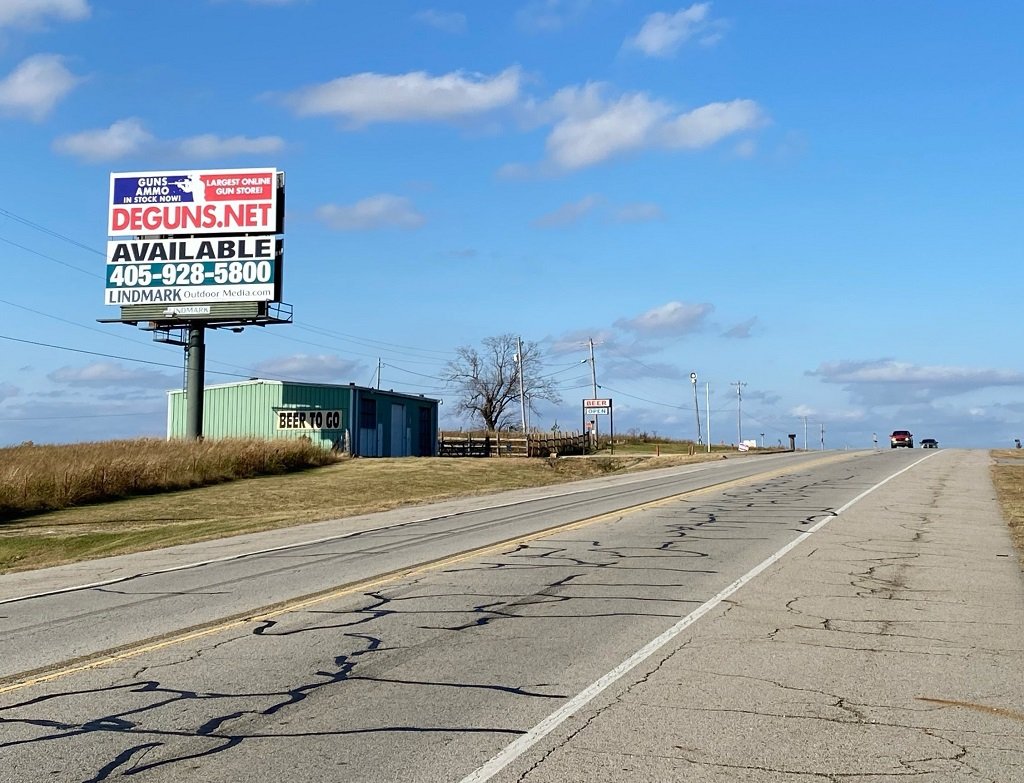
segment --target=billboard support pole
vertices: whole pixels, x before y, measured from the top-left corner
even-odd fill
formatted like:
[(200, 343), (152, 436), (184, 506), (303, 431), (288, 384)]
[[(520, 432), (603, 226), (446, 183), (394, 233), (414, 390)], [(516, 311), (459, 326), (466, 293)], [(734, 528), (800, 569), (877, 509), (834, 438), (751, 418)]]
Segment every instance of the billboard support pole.
[(203, 324), (192, 322), (188, 324), (188, 341), (186, 357), (186, 438), (192, 440), (201, 440), (203, 436), (203, 416), (205, 361), (205, 328)]

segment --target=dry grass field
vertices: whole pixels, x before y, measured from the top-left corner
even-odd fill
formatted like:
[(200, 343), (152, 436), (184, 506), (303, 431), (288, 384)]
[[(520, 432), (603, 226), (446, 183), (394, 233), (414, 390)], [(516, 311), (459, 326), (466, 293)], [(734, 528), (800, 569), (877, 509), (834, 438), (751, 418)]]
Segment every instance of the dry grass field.
[(122, 498), (191, 488), (262, 475), (276, 475), (339, 462), (340, 456), (315, 446), (307, 440), (285, 440), (229, 439), (201, 442), (137, 439), (61, 445), (35, 445), (30, 443), (0, 449), (0, 523), (28, 515)]
[(993, 450), (992, 478), (1003, 513), (1019, 551), (1024, 559), (1024, 449)]
[(348, 459), (321, 468), (283, 475), (232, 481), (196, 489), (140, 496), (13, 519), (0, 524), (0, 573), (35, 568), (88, 559), (391, 509), (400, 506), (526, 487), (552, 485), (617, 472), (721, 459), (723, 455), (665, 456), (654, 458), (649, 456), (543, 459), (446, 459), (442, 458)]

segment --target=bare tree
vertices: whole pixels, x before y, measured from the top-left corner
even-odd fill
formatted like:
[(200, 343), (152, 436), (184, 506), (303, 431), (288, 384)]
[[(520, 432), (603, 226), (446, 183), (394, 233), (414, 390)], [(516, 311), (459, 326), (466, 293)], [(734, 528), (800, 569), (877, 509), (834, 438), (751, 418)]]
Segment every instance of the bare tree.
[(456, 389), (460, 397), (455, 411), (469, 415), (472, 420), (481, 421), (488, 430), (504, 429), (515, 421), (519, 406), (521, 371), (529, 408), (535, 412), (534, 402), (541, 400), (560, 403), (561, 399), (553, 382), (541, 376), (542, 366), (538, 344), (534, 342), (522, 342), (522, 358), (517, 357), (518, 337), (513, 334), (504, 334), (483, 339), (480, 351), (470, 345), (457, 348), (458, 358), (448, 362), (442, 374), (445, 381)]

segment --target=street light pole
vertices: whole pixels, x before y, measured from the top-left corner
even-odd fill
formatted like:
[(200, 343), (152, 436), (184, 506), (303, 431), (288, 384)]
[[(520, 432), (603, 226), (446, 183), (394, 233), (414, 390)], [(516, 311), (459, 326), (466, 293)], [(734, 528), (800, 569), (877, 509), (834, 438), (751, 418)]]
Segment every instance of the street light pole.
[(697, 395), (697, 374), (693, 371), (690, 375), (693, 388), (696, 421), (697, 427), (697, 445), (703, 445), (701, 430), (701, 425), (699, 413), (699, 407)]

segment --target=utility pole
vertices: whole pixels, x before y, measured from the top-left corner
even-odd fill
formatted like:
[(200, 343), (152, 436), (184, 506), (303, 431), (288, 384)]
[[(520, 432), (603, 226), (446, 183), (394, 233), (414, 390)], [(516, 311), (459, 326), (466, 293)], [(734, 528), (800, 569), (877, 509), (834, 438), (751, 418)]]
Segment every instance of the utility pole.
[(525, 438), (527, 435), (526, 407), (524, 385), (524, 367), (521, 337), (517, 337), (517, 353), (516, 357), (518, 366), (520, 398), (521, 404), (522, 426)]
[(820, 425), (820, 436), (821, 450), (824, 451), (824, 438), (825, 428), (823, 422)]
[(805, 452), (807, 449), (807, 423), (808, 417), (805, 415), (801, 417), (803, 421), (804, 429), (804, 446), (803, 448)]
[[(594, 349), (594, 342), (592, 338), (588, 338), (590, 354), (589, 360), (591, 365), (592, 373), (592, 398), (597, 399), (596, 367)], [(595, 449), (599, 448), (599, 439), (598, 416), (594, 414), (593, 421), (593, 425)]]
[(730, 384), (737, 387), (737, 396), (738, 414), (737, 423), (738, 431), (737, 448), (742, 442), (742, 394), (741, 389), (748, 384), (741, 381), (738, 381)]
[(703, 445), (701, 430), (701, 425), (699, 413), (699, 407), (697, 395), (697, 374), (693, 371), (690, 375), (693, 388), (693, 392), (695, 409), (695, 413), (697, 428), (697, 445)]
[(378, 390), (380, 389), (382, 364), (381, 358), (378, 358), (377, 369), (376, 387)]

